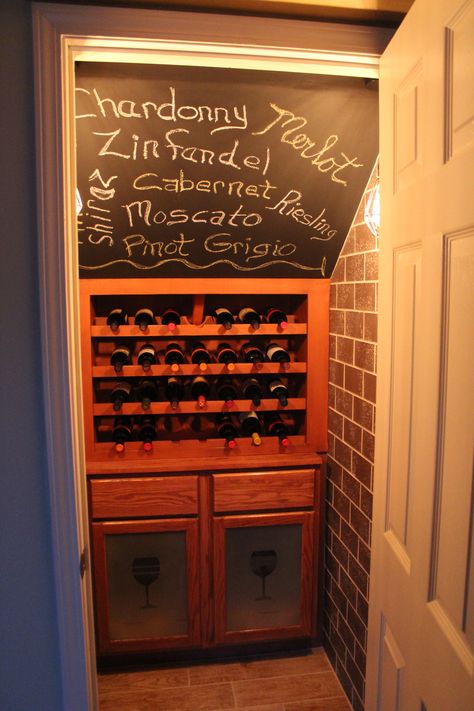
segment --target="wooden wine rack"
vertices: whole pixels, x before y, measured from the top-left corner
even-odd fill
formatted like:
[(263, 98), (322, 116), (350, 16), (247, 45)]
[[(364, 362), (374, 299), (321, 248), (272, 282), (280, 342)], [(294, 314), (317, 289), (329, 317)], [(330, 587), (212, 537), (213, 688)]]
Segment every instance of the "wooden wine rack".
[[(143, 279), (89, 279), (80, 281), (82, 366), (86, 456), (88, 471), (95, 474), (158, 471), (184, 471), (214, 468), (245, 467), (260, 461), (264, 466), (297, 466), (314, 460), (315, 453), (327, 451), (327, 392), (329, 280), (273, 279)], [(110, 394), (116, 380), (138, 380), (152, 377), (164, 382), (171, 374), (186, 380), (201, 374), (214, 383), (224, 376), (237, 382), (244, 377), (255, 376), (263, 385), (270, 375), (280, 376), (287, 382), (290, 395), (286, 406), (282, 407), (277, 400), (264, 395), (259, 406), (246, 399), (237, 399), (230, 411), (221, 400), (210, 398), (202, 410), (189, 394), (174, 411), (162, 395), (145, 412), (140, 402), (125, 402), (117, 413), (110, 402)], [(230, 450), (215, 433), (215, 415), (227, 411), (237, 420), (238, 413), (251, 410), (261, 413), (278, 411), (291, 428), (289, 447), (281, 448), (278, 438), (263, 434), (261, 447), (254, 446), (249, 438), (239, 436), (235, 449)], [(250, 341), (260, 345), (277, 341), (289, 351), (291, 360), (288, 364), (266, 362), (256, 365), (239, 361), (232, 372), (214, 359), (204, 373), (189, 358), (191, 344), (201, 341), (214, 356), (220, 342), (229, 342), (238, 352), (243, 343)], [(127, 442), (123, 453), (116, 453), (111, 434), (114, 418), (118, 415), (130, 416), (135, 420), (150, 414), (157, 418), (157, 437), (150, 452), (145, 452), (140, 441)], [(288, 313), (288, 327), (283, 330), (277, 325), (262, 323), (257, 331), (247, 324), (235, 323), (229, 331), (214, 322), (209, 315), (212, 309), (224, 305), (236, 315), (243, 306), (253, 306), (260, 314), (266, 307), (275, 306)], [(172, 332), (157, 319), (144, 333), (133, 322), (113, 332), (105, 321), (109, 310), (120, 306), (128, 312), (130, 321), (139, 307), (149, 307), (158, 315), (171, 306), (181, 314), (181, 324)], [(163, 352), (169, 342), (178, 342), (189, 357), (176, 373), (163, 360)], [(118, 342), (132, 345), (132, 363), (117, 373), (110, 363), (111, 352)], [(158, 353), (160, 363), (146, 370), (136, 362), (136, 354), (143, 343), (152, 343)]]

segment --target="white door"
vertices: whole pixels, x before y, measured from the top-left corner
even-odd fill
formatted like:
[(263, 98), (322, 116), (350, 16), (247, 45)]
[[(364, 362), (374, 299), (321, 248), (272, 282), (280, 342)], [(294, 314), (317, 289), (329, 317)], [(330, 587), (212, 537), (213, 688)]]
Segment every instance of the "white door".
[(366, 711), (474, 711), (474, 612), (473, 433), (474, 371), (474, 0), (417, 0), (382, 57), (380, 77), (382, 225), (380, 240), (380, 331), (372, 569), (368, 651)]

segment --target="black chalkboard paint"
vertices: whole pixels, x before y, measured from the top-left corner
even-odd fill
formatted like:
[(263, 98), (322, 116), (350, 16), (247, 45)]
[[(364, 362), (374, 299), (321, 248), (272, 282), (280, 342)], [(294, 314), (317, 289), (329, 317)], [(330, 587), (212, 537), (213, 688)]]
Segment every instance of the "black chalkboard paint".
[(280, 277), (330, 277), (376, 159), (378, 142), (377, 91), (360, 78), (215, 68), (99, 63), (78, 63), (76, 70), (76, 108), (78, 187), (83, 206), (78, 218), (80, 277), (220, 277), (251, 276)]

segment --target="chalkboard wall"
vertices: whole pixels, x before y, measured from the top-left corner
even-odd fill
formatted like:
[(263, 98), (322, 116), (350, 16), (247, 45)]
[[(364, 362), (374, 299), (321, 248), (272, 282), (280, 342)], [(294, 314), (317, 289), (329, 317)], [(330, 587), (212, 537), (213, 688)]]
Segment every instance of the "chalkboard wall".
[(376, 159), (378, 142), (377, 90), (359, 78), (229, 69), (106, 63), (78, 63), (76, 70), (76, 109), (78, 188), (82, 206), (78, 219), (80, 277), (177, 277), (202, 276), (330, 277)]

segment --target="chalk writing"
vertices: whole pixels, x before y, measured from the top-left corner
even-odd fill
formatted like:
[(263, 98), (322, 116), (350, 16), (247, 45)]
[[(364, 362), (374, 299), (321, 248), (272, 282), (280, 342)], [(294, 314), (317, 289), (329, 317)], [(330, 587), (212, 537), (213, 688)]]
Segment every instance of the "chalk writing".
[(76, 92), (82, 92), (94, 98), (95, 106), (99, 113), (78, 114), (75, 119), (94, 118), (100, 115), (106, 118), (114, 117), (118, 119), (158, 119), (171, 122), (184, 121), (208, 122), (216, 125), (210, 130), (210, 134), (225, 130), (246, 130), (248, 125), (246, 105), (226, 107), (222, 106), (196, 105), (183, 105), (176, 102), (176, 88), (169, 86), (170, 100), (159, 104), (150, 100), (140, 102), (130, 99), (115, 100), (109, 97), (101, 98), (96, 88), (90, 91), (82, 87), (76, 88)]
[[(137, 272), (182, 277), (192, 270), (223, 277), (246, 272), (272, 277), (325, 276), (331, 272), (362, 195), (377, 149), (377, 136), (370, 133), (370, 117), (377, 115), (377, 94), (368, 95), (363, 80), (349, 77), (327, 77), (245, 70), (79, 62), (76, 69), (76, 115), (78, 187), (84, 203), (78, 216), (79, 261), (82, 275), (133, 277)], [(357, 115), (356, 125), (349, 123), (352, 115)]]
[(181, 193), (193, 191), (231, 196), (262, 198), (266, 200), (270, 199), (270, 191), (276, 190), (276, 186), (271, 184), (267, 178), (260, 184), (246, 183), (241, 180), (233, 181), (198, 179), (193, 180), (185, 175), (184, 170), (181, 169), (177, 177), (169, 178), (164, 177), (160, 178), (158, 174), (154, 172), (143, 173), (135, 178), (132, 183), (133, 188), (140, 191), (154, 190)]
[(290, 145), (295, 150), (299, 152), (301, 158), (309, 160), (322, 173), (330, 172), (331, 181), (347, 186), (347, 180), (338, 177), (338, 173), (349, 167), (358, 168), (362, 167), (363, 163), (357, 163), (357, 158), (349, 158), (341, 151), (342, 162), (331, 156), (324, 156), (339, 140), (338, 136), (334, 134), (329, 136), (326, 140), (324, 145), (316, 153), (312, 152), (317, 144), (304, 133), (293, 134), (308, 123), (307, 119), (296, 115), (292, 112), (271, 103), (271, 108), (277, 113), (277, 117), (262, 130), (253, 132), (253, 135), (261, 135), (265, 134), (278, 125), (282, 128), (289, 126), (283, 133), (280, 139), (282, 143)]

